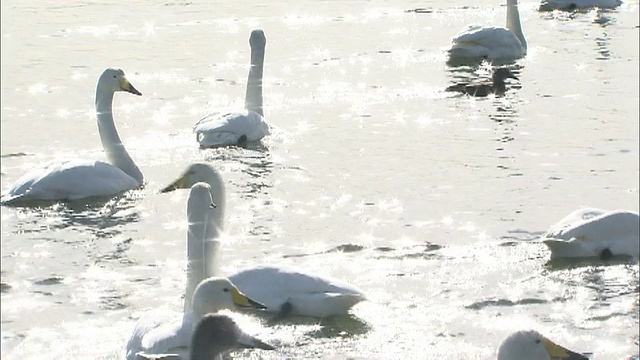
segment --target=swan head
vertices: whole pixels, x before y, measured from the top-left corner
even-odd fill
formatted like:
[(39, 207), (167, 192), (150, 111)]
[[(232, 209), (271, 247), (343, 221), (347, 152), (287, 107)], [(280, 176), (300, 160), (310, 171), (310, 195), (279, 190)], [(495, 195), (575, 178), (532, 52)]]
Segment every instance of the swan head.
[(498, 351), (498, 360), (509, 360), (513, 359), (528, 360), (549, 360), (553, 359), (574, 360), (588, 360), (589, 358), (584, 355), (574, 352), (554, 343), (536, 331), (532, 330), (526, 331), (519, 331), (508, 336), (502, 343)]
[(98, 87), (106, 91), (110, 92), (125, 91), (137, 95), (142, 95), (126, 78), (124, 72), (120, 69), (108, 68), (103, 72), (98, 81)]
[(203, 209), (217, 208), (217, 205), (213, 201), (211, 194), (210, 186), (204, 182), (198, 182), (191, 187), (187, 204), (187, 209), (194, 209), (199, 212)]
[(266, 350), (274, 350), (274, 347), (244, 332), (240, 328), (232, 318), (223, 314), (206, 314), (196, 326), (192, 337), (191, 352), (191, 359), (212, 359), (216, 355), (237, 348), (256, 348)]
[(508, 78), (513, 78), (511, 79), (519, 80), (519, 78), (514, 75), (508, 68), (501, 67), (501, 68), (496, 69), (493, 74), (492, 77), (494, 83), (497, 82), (503, 81)]
[(264, 33), (262, 29), (257, 29), (252, 31), (250, 36), (249, 43), (251, 48), (254, 49), (254, 48), (259, 49), (264, 49), (266, 45), (266, 38)]
[[(204, 182), (212, 186), (212, 184), (223, 184), (222, 179), (218, 172), (210, 165), (205, 163), (195, 163), (188, 166), (186, 170), (181, 174), (179, 178), (167, 186), (160, 190), (161, 194), (179, 189), (187, 189), (200, 182)], [(221, 205), (220, 203), (215, 205)]]
[(251, 299), (238, 290), (237, 288), (229, 279), (220, 277), (210, 277), (200, 282), (196, 288), (193, 297), (193, 311), (199, 314), (215, 313), (224, 309), (231, 309), (235, 307), (246, 308), (251, 308), (263, 310), (267, 307), (264, 305)]

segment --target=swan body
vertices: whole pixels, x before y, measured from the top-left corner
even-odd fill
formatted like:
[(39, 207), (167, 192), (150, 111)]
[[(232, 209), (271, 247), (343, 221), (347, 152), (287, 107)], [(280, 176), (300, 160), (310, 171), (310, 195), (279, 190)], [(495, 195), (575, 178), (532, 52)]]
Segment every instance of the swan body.
[(520, 58), (526, 55), (527, 49), (527, 43), (522, 30), (519, 15), (517, 0), (507, 0), (507, 27), (500, 27), (471, 25), (456, 35), (452, 40), (452, 46), (448, 51), (450, 59), (463, 58), (483, 58), (491, 60), (507, 60)]
[[(228, 277), (233, 282), (238, 281), (241, 285), (236, 284), (241, 291), (253, 294), (262, 300), (253, 299), (266, 305), (267, 311), (277, 312), (282, 316), (289, 314), (316, 317), (323, 317), (348, 313), (349, 309), (357, 303), (365, 299), (365, 295), (357, 287), (336, 279), (311, 273), (295, 267), (275, 266), (260, 266), (243, 270)], [(224, 193), (224, 187), (221, 177), (209, 164), (196, 163), (189, 166), (183, 173), (180, 178), (161, 191), (169, 191), (181, 188), (189, 188), (194, 182), (201, 181), (207, 182), (211, 188)], [(210, 227), (215, 227), (216, 218), (210, 216)], [(224, 207), (224, 202), (218, 202), (217, 207)]]
[[(132, 360), (140, 356), (150, 356), (156, 354), (177, 354), (183, 359), (187, 359), (189, 352), (189, 347), (194, 327), (206, 313), (214, 313), (223, 309), (230, 309), (237, 307), (264, 309), (265, 306), (249, 298), (238, 290), (236, 286), (227, 278), (205, 276), (207, 258), (203, 256), (204, 242), (202, 238), (206, 232), (204, 228), (209, 222), (209, 210), (213, 207), (211, 194), (209, 185), (204, 183), (195, 183), (191, 189), (188, 204), (189, 233), (188, 238), (188, 271), (187, 288), (185, 292), (185, 300), (189, 305), (185, 304), (183, 314), (175, 315), (158, 314), (157, 312), (148, 312), (138, 319), (131, 336), (127, 344), (126, 355), (127, 360)], [(193, 283), (197, 284), (194, 291)]]
[(256, 299), (267, 307), (266, 311), (276, 313), (282, 313), (284, 306), (291, 307), (287, 314), (321, 318), (338, 315), (346, 314), (352, 306), (366, 299), (364, 293), (356, 287), (343, 281), (336, 279), (311, 273), (299, 268), (280, 266), (261, 266), (240, 271), (230, 276), (230, 280), (250, 297)]
[(571, 351), (553, 342), (536, 331), (531, 330), (527, 331), (519, 331), (512, 334), (505, 338), (501, 344), (498, 351), (498, 360), (550, 360), (554, 359), (573, 360), (588, 360), (589, 358), (582, 354)]
[(610, 9), (618, 7), (622, 4), (622, 0), (542, 0), (539, 10), (541, 11), (564, 10), (572, 10), (585, 9), (597, 7), (603, 9)]
[(142, 94), (125, 79), (124, 71), (117, 69), (106, 69), (99, 78), (96, 91), (96, 108), (98, 125), (101, 141), (109, 162), (75, 159), (63, 161), (53, 161), (31, 170), (21, 177), (2, 197), (1, 201), (3, 205), (9, 205), (24, 201), (35, 200), (76, 200), (96, 196), (110, 196), (140, 187), (144, 180), (142, 173), (130, 157), (120, 139), (113, 120), (112, 111), (112, 104), (114, 93), (118, 91), (124, 91), (138, 95)]
[(592, 208), (583, 208), (575, 211), (568, 215), (550, 228), (542, 239), (551, 251), (551, 257), (592, 257), (610, 255), (623, 255), (638, 257), (640, 252), (640, 218), (637, 212), (622, 210), (609, 211)]
[(202, 148), (206, 148), (233, 145), (242, 145), (247, 142), (257, 141), (270, 134), (268, 124), (264, 119), (262, 82), (266, 39), (263, 30), (252, 30), (249, 41), (251, 50), (251, 66), (248, 77), (245, 101), (245, 110), (241, 112), (225, 113), (221, 116), (217, 115), (206, 116), (195, 124), (193, 130), (196, 134), (196, 138)]
[(483, 82), (477, 83), (461, 83), (449, 86), (446, 91), (462, 92), (461, 93), (476, 97), (485, 97), (490, 94), (494, 94), (497, 96), (502, 96), (506, 91), (505, 79), (508, 78), (519, 80), (508, 68), (499, 68), (492, 73), (492, 83), (487, 83)]
[(216, 115), (210, 115), (204, 118), (194, 125), (194, 131), (197, 135), (197, 139), (201, 147), (209, 148), (241, 144), (245, 142), (257, 141), (270, 134), (269, 130), (269, 126), (262, 115), (254, 111), (249, 110), (245, 110), (240, 112), (228, 113), (220, 116)]

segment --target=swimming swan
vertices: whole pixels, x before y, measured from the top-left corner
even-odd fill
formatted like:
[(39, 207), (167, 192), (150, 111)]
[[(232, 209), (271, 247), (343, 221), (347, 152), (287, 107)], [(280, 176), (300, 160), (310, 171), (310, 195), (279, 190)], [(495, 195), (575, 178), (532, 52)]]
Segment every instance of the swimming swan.
[[(136, 323), (132, 335), (127, 344), (126, 355), (127, 360), (135, 360), (139, 354), (177, 354), (186, 359), (194, 327), (205, 314), (214, 313), (223, 309), (230, 309), (235, 307), (263, 309), (266, 307), (241, 293), (229, 279), (218, 277), (210, 277), (204, 278), (195, 272), (206, 270), (206, 264), (191, 261), (198, 256), (204, 262), (202, 251), (198, 252), (194, 243), (189, 243), (188, 248), (189, 264), (187, 289), (184, 300), (191, 299), (191, 306), (185, 305), (185, 309), (182, 315), (167, 317), (152, 311), (144, 314)], [(192, 228), (206, 226), (208, 222), (208, 215), (207, 210), (211, 209), (212, 203), (209, 186), (204, 183), (196, 183), (191, 189), (188, 203), (189, 229), (203, 235), (205, 231)], [(190, 292), (190, 283), (194, 281), (200, 282), (191, 295)], [(199, 241), (199, 245), (203, 246), (203, 241)]]
[(455, 36), (452, 40), (452, 46), (448, 51), (450, 59), (465, 58), (485, 58), (491, 60), (510, 60), (520, 58), (526, 55), (527, 49), (527, 43), (522, 30), (517, 0), (507, 0), (507, 16), (506, 27), (491, 27), (487, 26), (471, 25)]
[(266, 350), (274, 350), (274, 347), (244, 332), (231, 317), (223, 314), (206, 314), (196, 326), (192, 337), (189, 358), (182, 358), (177, 354), (149, 355), (138, 354), (138, 359), (159, 360), (167, 360), (171, 359), (186, 360), (201, 360), (222, 359), (222, 355), (232, 350), (242, 348), (256, 348)]
[(266, 38), (263, 31), (258, 29), (251, 32), (249, 41), (251, 49), (251, 65), (248, 77), (245, 102), (245, 110), (241, 112), (227, 113), (221, 116), (216, 114), (207, 116), (200, 120), (194, 125), (193, 130), (196, 134), (196, 138), (202, 148), (206, 148), (233, 145), (243, 145), (247, 142), (260, 140), (269, 134), (269, 126), (264, 119), (262, 90), (263, 84), (263, 68), (266, 42)]
[(638, 258), (640, 251), (640, 235), (639, 231), (640, 223), (640, 218), (637, 212), (622, 210), (609, 211), (592, 208), (584, 208), (575, 211), (568, 215), (550, 228), (541, 240), (550, 248), (552, 258), (561, 257), (596, 257), (607, 258), (617, 255), (626, 255)]
[[(242, 270), (228, 277), (240, 289), (249, 296), (267, 307), (267, 311), (277, 313), (277, 319), (290, 314), (315, 317), (319, 318), (348, 313), (351, 307), (365, 299), (363, 292), (356, 287), (343, 281), (329, 277), (317, 275), (298, 268), (286, 266), (261, 266)], [(196, 163), (189, 166), (177, 180), (162, 190), (164, 192), (182, 188), (187, 188), (196, 182), (208, 182), (211, 188), (224, 193), (224, 187), (220, 175), (210, 165), (202, 163)], [(215, 226), (216, 217), (210, 216), (211, 224), (206, 226)], [(225, 206), (224, 202), (217, 202), (218, 208)]]
[(588, 356), (574, 352), (556, 344), (536, 331), (530, 330), (528, 331), (519, 331), (512, 334), (505, 338), (501, 344), (498, 351), (498, 360), (550, 360), (554, 359), (573, 360), (588, 360)]
[(95, 102), (99, 134), (108, 162), (74, 159), (61, 162), (53, 161), (32, 170), (23, 175), (2, 197), (1, 202), (3, 206), (29, 200), (75, 200), (95, 196), (109, 196), (140, 187), (143, 183), (143, 175), (138, 167), (132, 160), (121, 141), (114, 123), (112, 112), (112, 105), (114, 93), (118, 91), (124, 91), (137, 95), (142, 95), (126, 78), (122, 69), (105, 69), (97, 83)]
[(506, 91), (505, 79), (508, 78), (519, 80), (508, 68), (499, 68), (492, 73), (492, 82), (490, 83), (483, 82), (475, 83), (461, 83), (450, 86), (446, 88), (446, 91), (455, 92), (461, 92), (461, 93), (476, 97), (485, 97), (490, 94), (494, 94), (497, 96), (502, 96)]

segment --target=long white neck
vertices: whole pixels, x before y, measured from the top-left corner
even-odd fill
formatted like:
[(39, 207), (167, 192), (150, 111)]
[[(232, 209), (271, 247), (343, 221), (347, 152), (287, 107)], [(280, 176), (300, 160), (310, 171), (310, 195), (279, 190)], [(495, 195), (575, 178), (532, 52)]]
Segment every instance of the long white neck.
[(209, 184), (211, 188), (212, 200), (217, 207), (208, 212), (207, 225), (205, 231), (204, 254), (205, 259), (205, 269), (206, 277), (220, 276), (220, 252), (221, 244), (219, 240), (220, 234), (224, 228), (225, 197), (224, 190), (224, 185), (218, 181), (211, 181)]
[(143, 175), (126, 150), (120, 138), (115, 125), (112, 113), (112, 105), (114, 92), (102, 89), (99, 84), (96, 91), (96, 107), (98, 127), (101, 141), (108, 160), (113, 165), (117, 167), (136, 180), (139, 184), (143, 184)]
[(248, 77), (245, 104), (246, 109), (257, 113), (264, 116), (263, 107), (263, 90), (262, 92), (263, 84), (263, 69), (265, 50), (263, 47), (257, 46), (251, 48), (251, 65)]
[[(184, 298), (184, 313), (192, 311), (193, 303), (193, 298), (194, 292), (197, 286), (203, 279), (207, 278), (206, 270), (207, 260), (205, 249), (205, 235), (208, 224), (208, 213), (210, 209), (194, 206), (188, 206), (187, 213), (188, 224), (187, 241), (187, 281)], [(191, 202), (191, 198), (188, 200)]]
[(522, 45), (525, 50), (527, 49), (527, 43), (522, 30), (517, 0), (507, 0), (507, 21), (506, 28), (513, 32), (520, 41)]

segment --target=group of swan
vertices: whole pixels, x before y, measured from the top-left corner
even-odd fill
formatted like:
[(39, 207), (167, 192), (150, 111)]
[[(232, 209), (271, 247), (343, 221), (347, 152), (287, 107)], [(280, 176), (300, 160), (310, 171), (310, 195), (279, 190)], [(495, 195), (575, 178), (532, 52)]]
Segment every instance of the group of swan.
[[(279, 319), (291, 314), (318, 317), (323, 317), (347, 313), (351, 307), (365, 299), (364, 293), (356, 287), (340, 280), (314, 274), (298, 268), (281, 266), (260, 266), (242, 270), (225, 278), (218, 275), (220, 243), (218, 237), (224, 226), (225, 192), (222, 178), (210, 165), (197, 163), (191, 165), (177, 180), (162, 190), (190, 189), (187, 211), (189, 226), (187, 238), (188, 269), (183, 313), (169, 319), (152, 312), (144, 314), (137, 322), (127, 346), (127, 359), (191, 359), (212, 358), (236, 347), (254, 347), (268, 350), (274, 348), (243, 332), (228, 316), (216, 314), (219, 310), (240, 307), (260, 309), (275, 313)], [(110, 196), (143, 186), (143, 175), (122, 144), (113, 120), (112, 107), (114, 92), (121, 91), (142, 95), (126, 78), (122, 69), (106, 69), (99, 78), (96, 90), (96, 109), (100, 139), (109, 162), (77, 160), (46, 164), (25, 174), (2, 198), (2, 205), (31, 200), (74, 200), (96, 196)], [(627, 211), (607, 211), (596, 209), (581, 209), (571, 214), (552, 227), (543, 238), (553, 257), (562, 257), (627, 255), (638, 256), (638, 213)], [(218, 118), (207, 117), (195, 124), (194, 130), (201, 147), (233, 145), (259, 140), (270, 133), (263, 116), (262, 79), (266, 39), (262, 30), (254, 30), (250, 35), (251, 63), (247, 85), (245, 112), (225, 114)], [(507, 28), (471, 26), (455, 37), (449, 53), (450, 57), (479, 57), (488, 59), (519, 58), (526, 54), (527, 44), (522, 31), (516, 0), (507, 0)], [(509, 335), (499, 348), (498, 359), (548, 359), (553, 358), (582, 359), (586, 357), (555, 344), (535, 331), (522, 331)], [(497, 93), (507, 77), (515, 77), (506, 69), (499, 69), (494, 73), (493, 86), (447, 89), (482, 96), (479, 92)]]

